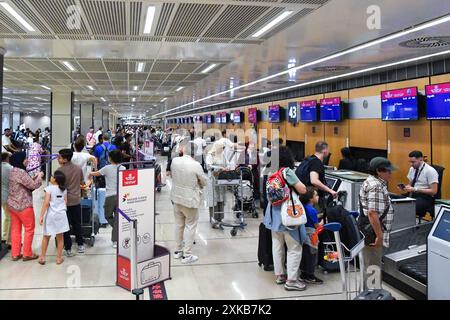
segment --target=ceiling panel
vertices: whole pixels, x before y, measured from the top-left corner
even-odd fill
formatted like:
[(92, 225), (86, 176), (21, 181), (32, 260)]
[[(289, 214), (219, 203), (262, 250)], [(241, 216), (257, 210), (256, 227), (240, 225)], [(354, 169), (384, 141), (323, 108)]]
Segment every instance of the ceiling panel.
[(128, 73), (109, 73), (110, 79), (113, 80), (121, 80), (123, 81), (128, 80)]
[(85, 71), (89, 72), (93, 71), (94, 72), (106, 72), (101, 59), (79, 59), (78, 62), (83, 68)]
[(25, 34), (26, 33), (25, 30), (24, 30), (6, 14), (1, 10), (0, 11), (0, 19), (3, 23), (3, 24), (7, 26), (11, 29), (17, 33), (21, 34)]
[(125, 36), (127, 35), (126, 28), (126, 6), (125, 1), (103, 1), (81, 0), (81, 5), (87, 18), (87, 21), (93, 33), (103, 35), (120, 35)]
[(161, 12), (157, 23), (155, 32), (155, 36), (162, 36), (165, 34), (165, 30), (166, 30), (175, 5), (174, 3), (164, 3), (162, 6)]

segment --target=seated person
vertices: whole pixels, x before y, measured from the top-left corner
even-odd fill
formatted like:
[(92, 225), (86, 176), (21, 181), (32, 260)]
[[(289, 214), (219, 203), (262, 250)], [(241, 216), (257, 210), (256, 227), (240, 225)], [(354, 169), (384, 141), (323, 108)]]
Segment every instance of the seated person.
[(412, 151), (409, 155), (409, 160), (411, 164), (411, 167), (407, 176), (409, 183), (401, 190), (408, 192), (412, 198), (416, 198), (416, 212), (419, 217), (424, 217), (427, 212), (431, 214), (433, 213), (434, 203), (434, 197), (438, 191), (438, 183), (439, 183), (437, 171), (431, 166), (424, 162), (422, 151)]
[(356, 162), (351, 155), (351, 152), (349, 148), (345, 147), (341, 149), (341, 152), (343, 159), (340, 160), (338, 168), (340, 170), (350, 170), (355, 171), (356, 169)]

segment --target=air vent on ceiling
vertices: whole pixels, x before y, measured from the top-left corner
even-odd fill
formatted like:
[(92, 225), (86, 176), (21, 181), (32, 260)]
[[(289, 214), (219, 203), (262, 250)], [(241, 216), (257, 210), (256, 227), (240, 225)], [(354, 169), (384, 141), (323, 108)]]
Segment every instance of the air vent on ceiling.
[(348, 66), (322, 66), (313, 68), (311, 69), (318, 72), (335, 72), (344, 71), (350, 69), (350, 67)]
[(422, 37), (402, 42), (399, 45), (403, 47), (410, 48), (428, 48), (443, 47), (450, 46), (450, 37), (446, 36), (440, 36), (438, 37)]

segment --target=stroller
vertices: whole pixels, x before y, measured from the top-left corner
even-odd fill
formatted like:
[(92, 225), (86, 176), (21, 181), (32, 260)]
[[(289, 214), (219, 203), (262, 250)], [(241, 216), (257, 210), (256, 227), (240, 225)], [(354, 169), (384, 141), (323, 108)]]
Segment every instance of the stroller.
[[(237, 213), (237, 218), (239, 218), (239, 215), (247, 212), (252, 215), (252, 218), (258, 218), (258, 211), (257, 213), (254, 197), (254, 184), (253, 173), (251, 169), (246, 166), (240, 166), (236, 169), (241, 171), (242, 177), (242, 184), (234, 188), (234, 195), (236, 200), (235, 205), (234, 211), (239, 211), (241, 207), (241, 202), (243, 205), (243, 213)], [(242, 193), (242, 198), (240, 197)]]

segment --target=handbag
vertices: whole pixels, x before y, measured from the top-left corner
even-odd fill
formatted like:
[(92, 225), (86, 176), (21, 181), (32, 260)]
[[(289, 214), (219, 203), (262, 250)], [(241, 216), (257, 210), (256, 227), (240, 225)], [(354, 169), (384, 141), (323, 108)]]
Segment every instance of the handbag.
[[(357, 222), (359, 230), (363, 233), (365, 245), (369, 245), (375, 242), (376, 240), (376, 234), (372, 227), (372, 226), (368, 217), (364, 213), (361, 201), (359, 198), (360, 215)], [(390, 207), (391, 206), (388, 206), (383, 213), (379, 218), (380, 222), (380, 224), (383, 230), (386, 231), (387, 229), (383, 222), (384, 219), (387, 215), (389, 211)]]
[(282, 203), (281, 208), (281, 220), (283, 226), (290, 230), (294, 230), (303, 225), (307, 223), (307, 219), (305, 210), (297, 194), (292, 192), (290, 189), (290, 200)]

